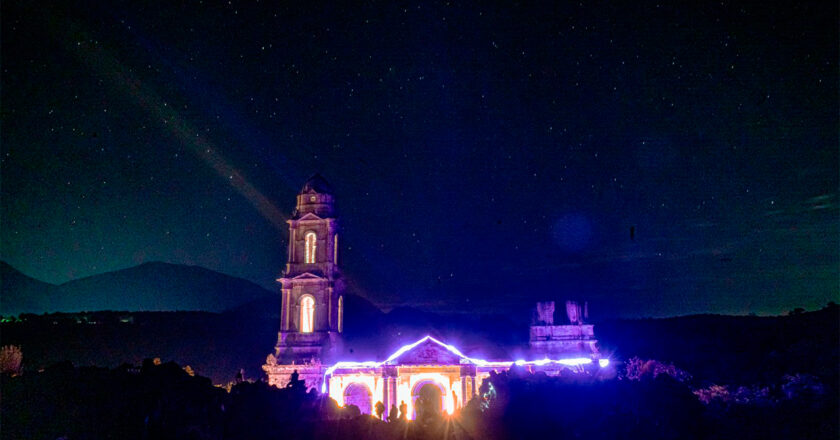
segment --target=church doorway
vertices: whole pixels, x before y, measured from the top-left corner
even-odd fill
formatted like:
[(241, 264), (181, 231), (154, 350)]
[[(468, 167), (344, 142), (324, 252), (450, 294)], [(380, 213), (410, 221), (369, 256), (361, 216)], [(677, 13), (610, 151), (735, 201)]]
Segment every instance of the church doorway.
[(441, 415), (445, 404), (444, 399), (444, 393), (442, 388), (436, 383), (429, 381), (421, 381), (416, 384), (412, 393), (413, 420), (420, 420)]
[(359, 383), (353, 383), (346, 387), (344, 391), (344, 405), (354, 405), (358, 407), (361, 414), (372, 414), (372, 393), (366, 385)]

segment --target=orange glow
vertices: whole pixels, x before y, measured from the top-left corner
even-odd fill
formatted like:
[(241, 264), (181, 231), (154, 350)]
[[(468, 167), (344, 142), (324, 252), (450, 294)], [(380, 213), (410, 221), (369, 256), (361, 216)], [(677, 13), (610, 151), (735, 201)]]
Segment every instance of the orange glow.
[(305, 236), (305, 263), (310, 264), (315, 263), (315, 257), (317, 242), (317, 235), (313, 232), (308, 232)]
[(301, 324), (300, 328), (302, 333), (309, 333), (313, 332), (314, 328), (314, 316), (315, 302), (312, 296), (304, 296), (301, 300)]

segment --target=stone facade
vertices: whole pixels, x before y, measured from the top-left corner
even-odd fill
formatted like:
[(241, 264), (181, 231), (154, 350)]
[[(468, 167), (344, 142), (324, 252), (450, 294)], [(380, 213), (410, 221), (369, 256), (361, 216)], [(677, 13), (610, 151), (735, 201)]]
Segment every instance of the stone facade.
[(534, 320), (530, 328), (529, 341), (529, 346), (532, 356), (554, 358), (561, 356), (579, 355), (585, 357), (598, 357), (597, 339), (594, 334), (594, 326), (590, 324), (584, 324), (584, 319), (588, 317), (588, 306), (585, 302), (582, 308), (579, 303), (572, 301), (566, 301), (566, 308), (567, 314), (570, 324), (566, 325), (554, 325), (554, 302), (545, 302), (537, 303)]
[(284, 388), (289, 384), (291, 376), (294, 372), (298, 372), (300, 380), (304, 380), (308, 388), (321, 389), (326, 370), (329, 367), (317, 361), (311, 363), (295, 364), (278, 364), (275, 357), (271, 353), (268, 357), (265, 365), (263, 365), (263, 370), (267, 373), (269, 385)]
[[(404, 346), (382, 362), (339, 362), (325, 370), (325, 380), (322, 389), (341, 406), (352, 403), (358, 406), (363, 413), (370, 413), (376, 402), (382, 402), (386, 408), (386, 414), (390, 413), (390, 408), (405, 406), (407, 418), (412, 419), (416, 417), (416, 401), (423, 388), (429, 386), (434, 387), (440, 397), (440, 409), (450, 414), (466, 405), (479, 391), (483, 382), (494, 372), (505, 371), (515, 366), (531, 373), (559, 374), (563, 371), (586, 371), (595, 372), (607, 367), (608, 363), (596, 357), (567, 357), (556, 359), (543, 359), (532, 361), (492, 361), (470, 358), (451, 346), (428, 336), (412, 344)], [(359, 396), (366, 400), (360, 403)], [(361, 388), (364, 393), (356, 393)]]
[(392, 406), (398, 408), (405, 403), (408, 418), (415, 419), (415, 402), (423, 386), (432, 385), (438, 389), (441, 400), (441, 409), (451, 414), (475, 396), (482, 381), (489, 376), (489, 372), (499, 368), (496, 366), (477, 366), (470, 359), (456, 353), (439, 341), (427, 337), (410, 345), (408, 349), (392, 356), (387, 360), (377, 364), (367, 366), (355, 363), (340, 364), (329, 372), (325, 389), (332, 398), (342, 406), (346, 403), (348, 389), (352, 386), (362, 386), (368, 389), (371, 401), (365, 408), (373, 407), (378, 400), (384, 403), (387, 414)]
[(280, 278), (282, 301), (280, 330), (274, 352), (268, 355), (264, 367), (271, 386), (286, 387), (294, 371), (311, 388), (326, 393), (340, 405), (355, 404), (364, 413), (372, 412), (376, 402), (383, 402), (386, 416), (394, 408), (404, 407), (408, 418), (415, 418), (415, 401), (423, 389), (437, 393), (441, 400), (441, 410), (451, 413), (469, 402), (492, 371), (503, 371), (514, 367), (554, 375), (566, 370), (578, 371), (606, 368), (610, 360), (600, 358), (593, 326), (583, 322), (588, 318), (587, 306), (574, 302), (565, 303), (569, 325), (554, 325), (555, 302), (537, 303), (530, 331), (530, 357), (537, 360), (491, 361), (467, 357), (454, 347), (428, 336), (412, 344), (405, 345), (383, 361), (341, 362), (334, 356), (340, 352), (343, 327), (343, 283), (338, 264), (338, 227), (331, 188), (322, 177), (315, 176), (306, 183), (297, 198), (297, 206), (289, 223), (290, 234), (287, 265)]
[(323, 376), (323, 363), (332, 361), (335, 354), (340, 350), (343, 327), (343, 300), (344, 284), (338, 264), (339, 250), (339, 226), (335, 214), (334, 199), (331, 188), (325, 179), (317, 175), (307, 181), (297, 197), (296, 208), (288, 222), (289, 230), (288, 262), (282, 275), (277, 281), (281, 284), (281, 310), (280, 329), (274, 353), (270, 354), (264, 368), (272, 385), (283, 386), (289, 381), (289, 375), (296, 370), (309, 387), (319, 387)]

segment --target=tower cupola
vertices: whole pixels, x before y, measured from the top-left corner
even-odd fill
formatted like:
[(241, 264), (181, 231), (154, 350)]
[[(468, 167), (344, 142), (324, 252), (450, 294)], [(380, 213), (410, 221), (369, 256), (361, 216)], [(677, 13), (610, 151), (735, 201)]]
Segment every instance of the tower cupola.
[(307, 214), (312, 213), (322, 218), (334, 217), (334, 200), (332, 187), (321, 175), (315, 174), (306, 182), (297, 197), (297, 203), (293, 218), (297, 219)]

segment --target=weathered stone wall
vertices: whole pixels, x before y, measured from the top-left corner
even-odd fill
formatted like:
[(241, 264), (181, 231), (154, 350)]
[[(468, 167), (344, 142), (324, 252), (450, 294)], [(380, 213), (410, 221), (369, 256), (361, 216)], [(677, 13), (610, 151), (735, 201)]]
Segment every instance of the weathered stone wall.
[(272, 364), (271, 359), (263, 366), (263, 370), (267, 373), (269, 385), (284, 388), (289, 384), (292, 373), (297, 372), (299, 376), (299, 380), (304, 380), (308, 389), (314, 389), (320, 392), (327, 366), (320, 363), (302, 364)]
[(535, 326), (530, 326), (530, 341), (549, 340), (587, 339), (594, 339), (594, 325), (567, 325), (545, 326)]

